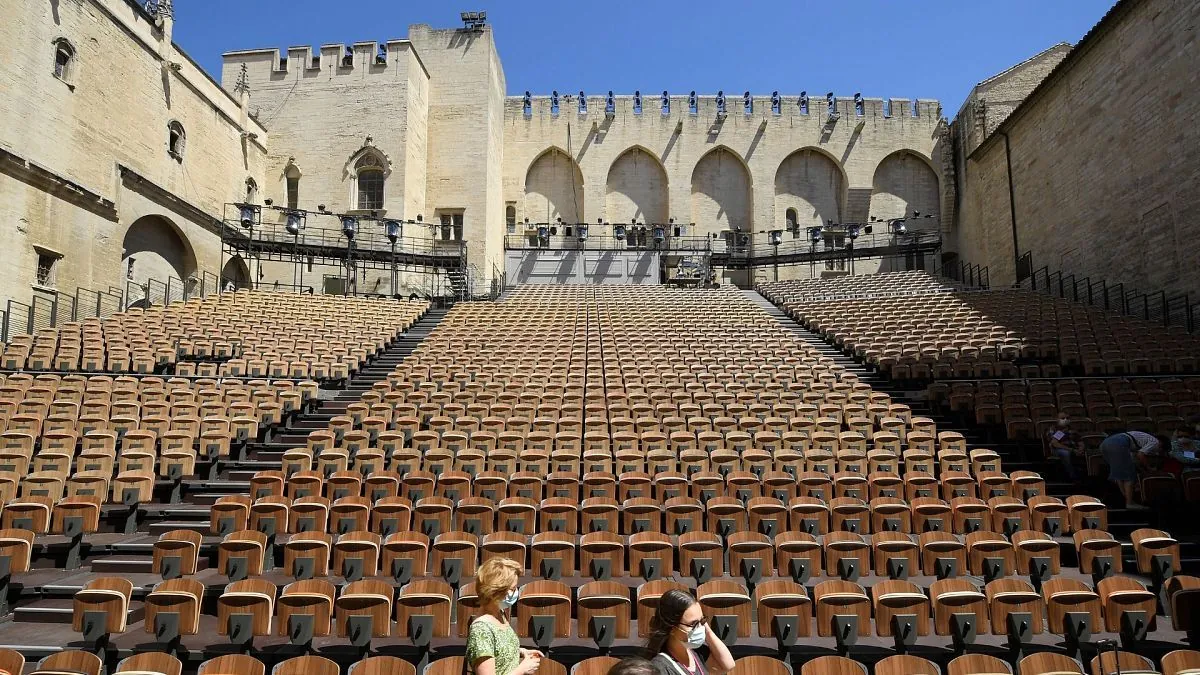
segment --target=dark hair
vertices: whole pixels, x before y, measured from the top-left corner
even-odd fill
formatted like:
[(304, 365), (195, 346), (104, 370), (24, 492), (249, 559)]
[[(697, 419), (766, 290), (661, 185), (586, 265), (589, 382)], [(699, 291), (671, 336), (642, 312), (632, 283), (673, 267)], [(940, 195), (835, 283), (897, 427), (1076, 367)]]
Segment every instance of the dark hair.
[(644, 649), (650, 658), (662, 652), (672, 630), (681, 623), (683, 615), (696, 601), (692, 595), (684, 590), (675, 589), (665, 592), (659, 599), (656, 613), (649, 623), (650, 632)]
[(644, 658), (634, 656), (623, 659), (609, 669), (606, 675), (658, 675), (658, 670), (650, 661)]

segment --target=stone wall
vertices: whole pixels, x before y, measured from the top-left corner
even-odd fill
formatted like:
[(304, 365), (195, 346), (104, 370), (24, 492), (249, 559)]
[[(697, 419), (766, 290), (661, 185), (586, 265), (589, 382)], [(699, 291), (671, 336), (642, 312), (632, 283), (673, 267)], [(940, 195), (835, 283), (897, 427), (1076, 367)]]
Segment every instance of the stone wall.
[(958, 238), (960, 251), (978, 251), (989, 266), (993, 284), (1012, 282), (1015, 277), (1005, 149), (1011, 154), (1013, 198), (1016, 207), (1017, 253), (1031, 252), (1034, 266), (1146, 290), (1200, 293), (1200, 255), (1192, 244), (1200, 229), (1196, 215), (1200, 200), (1200, 128), (1193, 122), (1200, 117), (1200, 48), (1194, 27), (1200, 22), (1200, 5), (1186, 0), (1123, 0), (1009, 120), (965, 161), (967, 191)]
[[(226, 203), (244, 198), (248, 177), (260, 182), (267, 131), (253, 120), (243, 124), (239, 104), (170, 41), (170, 23), (158, 24), (136, 3), (126, 0), (66, 0), (49, 3), (0, 0), (0, 137), (0, 246), (5, 252), (5, 264), (0, 276), (0, 299), (29, 300), (39, 253), (58, 255), (51, 284), (72, 294), (77, 287), (102, 288), (123, 285), (126, 273), (123, 244), (128, 227), (146, 215), (184, 240), (198, 271), (216, 272), (220, 256), (216, 223)], [(168, 125), (174, 120), (186, 131), (181, 158), (168, 154)], [(55, 72), (56, 41), (64, 41), (74, 55), (61, 77)], [(148, 271), (164, 272), (147, 259)]]

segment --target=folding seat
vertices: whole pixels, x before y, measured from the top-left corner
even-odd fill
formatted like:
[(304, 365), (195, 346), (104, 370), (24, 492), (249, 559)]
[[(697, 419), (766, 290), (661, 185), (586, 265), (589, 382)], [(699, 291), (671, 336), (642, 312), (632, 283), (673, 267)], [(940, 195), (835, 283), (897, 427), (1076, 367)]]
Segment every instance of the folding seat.
[(959, 497), (952, 500), (950, 504), (953, 514), (954, 526), (953, 531), (957, 534), (968, 534), (988, 528), (991, 524), (992, 518), (992, 512), (983, 500), (972, 497)]
[[(530, 498), (515, 496), (501, 500), (497, 508), (497, 531), (504, 531), (531, 534), (535, 531), (535, 525), (538, 508), (538, 502)], [(514, 484), (510, 483), (510, 493)]]
[(218, 546), (218, 573), (226, 576), (232, 581), (237, 581), (250, 576), (258, 576), (262, 574), (265, 550), (267, 545), (267, 536), (258, 531), (244, 530), (231, 533), (224, 538)]
[(166, 580), (156, 585), (146, 596), (144, 601), (145, 617), (144, 622), (145, 632), (154, 634), (160, 644), (177, 645), (181, 636), (198, 634), (199, 628), (201, 606), (205, 588), (203, 583), (194, 579), (178, 578)]
[(465, 532), (447, 532), (434, 538), (431, 554), (432, 573), (440, 576), (452, 585), (457, 586), (462, 578), (475, 576), (479, 547), (478, 538)]
[(1179, 649), (1169, 652), (1161, 658), (1161, 672), (1165, 675), (1185, 675), (1200, 668), (1200, 652), (1192, 650)]
[(751, 633), (752, 615), (751, 598), (746, 589), (736, 582), (727, 580), (712, 580), (700, 584), (696, 591), (697, 600), (710, 622), (713, 631), (725, 644), (732, 644), (739, 638), (748, 638)]
[(1091, 659), (1089, 668), (1092, 675), (1105, 675), (1116, 672), (1135, 674), (1143, 674), (1158, 673), (1153, 661), (1141, 655), (1127, 651), (1114, 651), (1112, 652), (1101, 652)]
[(397, 532), (409, 531), (413, 523), (413, 507), (411, 501), (405, 497), (395, 496), (387, 496), (377, 500), (372, 507), (370, 514), (371, 529), (386, 537)]
[(95, 644), (108, 642), (108, 635), (121, 633), (125, 631), (133, 585), (129, 580), (119, 577), (101, 577), (90, 581), (74, 594), (72, 628), (74, 632), (81, 633), (85, 642)]
[(228, 635), (231, 642), (235, 644), (249, 644), (254, 637), (263, 637), (271, 635), (271, 625), (277, 589), (274, 584), (262, 579), (246, 579), (228, 584), (218, 599), (217, 610), (217, 631), (219, 635)]
[(697, 499), (686, 496), (667, 498), (663, 505), (666, 526), (665, 533), (679, 535), (689, 532), (701, 531), (705, 529), (704, 520), (704, 507)]
[(732, 470), (725, 475), (726, 488), (724, 494), (727, 497), (733, 498), (745, 503), (754, 498), (762, 497), (762, 485), (760, 477), (751, 471)]
[[(309, 495), (294, 498), (288, 511), (287, 531), (291, 533), (310, 532), (324, 532), (328, 530), (329, 512), (329, 500), (317, 494), (307, 494)], [(255, 507), (252, 507), (252, 521), (254, 516)]]
[(336, 662), (320, 656), (307, 655), (290, 658), (279, 663), (271, 670), (271, 675), (340, 675), (340, 669)]
[[(625, 575), (624, 555), (625, 546), (621, 537), (609, 532), (594, 532), (583, 535), (579, 543), (580, 561), (580, 574), (599, 580), (605, 580)], [(654, 540), (652, 534), (646, 545), (646, 551), (650, 550)], [(638, 565), (640, 571), (640, 561)]]
[(612, 581), (591, 581), (580, 587), (577, 605), (578, 617), (578, 637), (592, 640), (601, 648), (611, 647), (614, 639), (629, 639), (631, 609), (628, 588), (623, 584)]
[(849, 581), (856, 581), (861, 575), (870, 573), (869, 561), (870, 547), (861, 535), (848, 532), (832, 532), (825, 536), (823, 541), (825, 564), (825, 574)]
[(1046, 486), (1045, 481), (1039, 473), (1028, 471), (1015, 471), (1010, 474), (1011, 486), (1011, 494), (1022, 501), (1027, 502), (1032, 499), (1046, 494)]
[(1043, 631), (1043, 618), (1046, 609), (1043, 599), (1027, 582), (1015, 579), (997, 579), (986, 584), (985, 591), (989, 608), (989, 620), (992, 633), (1007, 635), (1011, 644), (1021, 644), (1029, 642), (1032, 635), (1040, 635)]
[(1076, 649), (1081, 643), (1089, 641), (1093, 631), (1100, 630), (1103, 624), (1101, 601), (1098, 595), (1078, 580), (1067, 578), (1053, 578), (1045, 581), (1042, 585), (1042, 594), (1045, 602), (1049, 631), (1054, 634), (1064, 636), (1069, 648)]
[(865, 637), (871, 635), (871, 600), (861, 586), (853, 582), (841, 580), (828, 580), (817, 585), (814, 590), (814, 601), (816, 608), (817, 634), (821, 637), (835, 637), (840, 645), (853, 645), (858, 637)]
[(839, 656), (821, 656), (804, 663), (800, 671), (800, 675), (868, 675), (868, 669), (866, 665), (850, 658)]
[(990, 630), (988, 599), (971, 581), (963, 579), (940, 579), (931, 585), (929, 594), (932, 599), (935, 635), (952, 636), (956, 649), (961, 650), (965, 645), (973, 642), (976, 635), (988, 634)]
[(1157, 587), (1167, 579), (1180, 571), (1180, 544), (1166, 532), (1149, 528), (1142, 528), (1132, 532), (1131, 536), (1139, 573), (1151, 577)]
[(1008, 496), (997, 496), (988, 500), (988, 508), (991, 513), (990, 523), (991, 529), (1010, 536), (1019, 531), (1029, 529), (1029, 512), (1025, 504), (1019, 498)]
[[(675, 546), (670, 537), (661, 533), (646, 531), (629, 536), (629, 572), (648, 581), (674, 574), (674, 554)], [(701, 536), (701, 541), (708, 541), (708, 532), (698, 532), (681, 535), (679, 545), (681, 565), (686, 565), (697, 544), (692, 541), (697, 535)]]
[(800, 496), (793, 499), (788, 505), (790, 516), (791, 530), (804, 532), (815, 535), (822, 535), (828, 533), (830, 529), (830, 511), (828, 505), (823, 501), (817, 498), (804, 496)]
[(948, 533), (935, 531), (921, 534), (918, 539), (921, 555), (921, 567), (925, 575), (935, 576), (940, 579), (955, 577), (968, 573), (967, 556), (967, 546), (956, 537)]
[(942, 495), (945, 500), (950, 501), (962, 497), (977, 498), (976, 484), (975, 479), (968, 473), (956, 471), (948, 471), (943, 469), (941, 481)]
[(277, 635), (289, 637), (293, 643), (303, 644), (310, 642), (313, 637), (329, 637), (334, 608), (335, 587), (327, 581), (316, 579), (308, 579), (294, 582), (285, 586), (282, 593), (276, 602), (278, 619)]
[(203, 538), (201, 534), (192, 530), (175, 530), (161, 534), (153, 546), (152, 571), (167, 580), (182, 576), (189, 576), (196, 573), (200, 548)]
[(392, 656), (375, 656), (358, 660), (348, 668), (346, 675), (418, 675), (413, 665), (401, 658)]
[(355, 580), (344, 586), (341, 593), (334, 603), (334, 620), (337, 637), (349, 637), (352, 644), (361, 647), (369, 645), (372, 638), (391, 636), (391, 623), (393, 592), (391, 584), (378, 580)]
[(1120, 543), (1116, 541), (1112, 534), (1103, 530), (1084, 529), (1075, 531), (1073, 536), (1081, 573), (1093, 575), (1094, 580), (1121, 573), (1123, 556)]
[(889, 580), (874, 584), (871, 589), (875, 612), (876, 633), (881, 637), (893, 637), (899, 649), (915, 643), (917, 636), (930, 635), (930, 601), (915, 584), (901, 580)]
[[(575, 536), (562, 532), (542, 532), (532, 537), (531, 554), (531, 572), (546, 579), (559, 579), (564, 576), (571, 577), (575, 576)], [(517, 562), (524, 567), (523, 544), (523, 537), (516, 535), (522, 539), (522, 557)], [(485, 540), (485, 550), (488, 545)]]
[[(33, 670), (31, 675), (48, 675), (66, 673), (71, 673), (77, 675), (101, 675), (105, 672), (102, 660), (93, 652), (77, 650), (63, 650), (48, 656), (41, 660)], [(15, 673), (20, 671), (10, 671)]]
[[(336, 471), (324, 478), (324, 496), (331, 501), (335, 501), (344, 497), (359, 496), (362, 492), (362, 474), (354, 471)], [(322, 494), (318, 492), (314, 494)]]
[(122, 659), (118, 664), (114, 673), (137, 673), (141, 674), (152, 673), (159, 675), (181, 675), (183, 666), (179, 659), (170, 654), (159, 652), (145, 652)]
[(1030, 528), (1035, 531), (1046, 533), (1053, 537), (1069, 534), (1072, 530), (1068, 508), (1062, 501), (1055, 497), (1040, 495), (1027, 500), (1030, 518)]
[(523, 638), (530, 638), (539, 648), (548, 649), (555, 639), (563, 639), (571, 637), (572, 594), (569, 587), (559, 581), (543, 580), (536, 580), (523, 585), (516, 607), (517, 635)]
[(943, 501), (934, 497), (921, 497), (910, 501), (910, 506), (912, 513), (912, 532), (917, 533), (952, 531), (954, 514), (950, 505)]
[(2, 514), (2, 524), (5, 529), (13, 529), (30, 531), (36, 534), (48, 534), (54, 501), (50, 496), (24, 496), (11, 501), (4, 506)]
[(412, 577), (421, 577), (425, 575), (429, 556), (430, 544), (428, 537), (420, 533), (401, 531), (387, 536), (382, 547), (382, 573), (391, 577), (398, 583), (407, 583)]
[(740, 500), (730, 497), (713, 497), (707, 501), (706, 508), (707, 514), (706, 527), (709, 532), (714, 532), (722, 536), (727, 536), (732, 533), (746, 530), (748, 526), (746, 508)]
[(877, 533), (884, 532), (893, 532), (908, 533), (912, 531), (912, 521), (911, 512), (907, 503), (897, 498), (881, 497), (875, 497), (869, 504), (871, 515), (871, 523), (870, 530)]
[(926, 659), (906, 654), (897, 654), (880, 660), (875, 665), (875, 675), (942, 675), (941, 671), (936, 664)]
[(1155, 630), (1156, 620), (1157, 596), (1135, 579), (1128, 577), (1110, 577), (1099, 580), (1096, 584), (1096, 590), (1102, 605), (1105, 619), (1104, 631), (1120, 634), (1127, 644), (1133, 644), (1145, 638), (1147, 632)]
[(1021, 659), (1017, 665), (1017, 675), (1084, 675), (1084, 671), (1077, 660), (1065, 655), (1051, 652), (1041, 652), (1028, 655)]
[(905, 499), (911, 503), (920, 498), (935, 498), (939, 493), (939, 485), (937, 479), (929, 473), (909, 468), (904, 474), (905, 492)]

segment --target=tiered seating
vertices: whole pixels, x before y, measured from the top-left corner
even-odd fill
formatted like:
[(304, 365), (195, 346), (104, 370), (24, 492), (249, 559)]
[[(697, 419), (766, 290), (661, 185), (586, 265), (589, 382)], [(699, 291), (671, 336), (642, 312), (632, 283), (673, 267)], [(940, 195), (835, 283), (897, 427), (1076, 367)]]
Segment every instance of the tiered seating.
[[(985, 655), (1003, 644), (1068, 660), (1013, 660), (1014, 673), (1084, 672), (1082, 645), (1095, 638), (1120, 638), (1155, 658), (1165, 657), (1161, 645), (1182, 642), (1200, 581), (1185, 575), (1179, 543), (1164, 531), (1142, 528), (1122, 543), (1109, 532), (1107, 508), (1088, 496), (1050, 497), (1042, 475), (1021, 469), (868, 385), (794, 336), (736, 290), (526, 287), (501, 302), (458, 304), (412, 354), (318, 429), (311, 417), (281, 433), (288, 446), (253, 444), (262, 425), (244, 428), (251, 455), (236, 467), (245, 493), (212, 495), (205, 532), (162, 526), (138, 541), (153, 571), (130, 579), (97, 566), (42, 589), (73, 589), (71, 645), (137, 657), (126, 669), (176, 674), (174, 662), (210, 675), (302, 671), (333, 675), (353, 666), (409, 674), (414, 661), (434, 675), (461, 674), (459, 651), (478, 600), (472, 579), (479, 565), (495, 556), (515, 560), (524, 570), (514, 624), (524, 644), (548, 652), (543, 670), (560, 675), (576, 661), (587, 675), (644, 640), (659, 597), (675, 587), (694, 592), (717, 634), (738, 656), (738, 675), (784, 675), (785, 665), (768, 653), (788, 655), (805, 674), (863, 673), (871, 660), (877, 673), (1006, 673)], [(52, 380), (19, 373), (13, 391), (18, 410), (31, 401), (85, 399), (90, 391), (107, 393), (108, 406), (138, 402), (137, 426), (113, 435), (116, 461), (150, 443), (147, 420), (206, 419), (186, 405), (224, 404), (212, 417), (249, 420), (261, 388), (270, 413), (298, 388), (273, 383), (207, 382), (190, 389), (164, 378), (83, 379), (72, 374)], [(0, 552), (22, 585), (35, 551), (92, 526), (51, 499), (43, 505), (50, 527), (35, 532), (23, 501), (6, 505)], [(20, 613), (0, 637), (31, 625)], [(157, 468), (165, 434), (155, 433)], [(859, 640), (891, 649), (859, 648)]]
[(929, 384), (928, 391), (931, 404), (944, 410), (965, 415), (977, 424), (985, 426), (1004, 426), (1009, 440), (1028, 439), (1043, 436), (1061, 412), (1067, 413), (1072, 421), (1072, 430), (1081, 435), (1086, 445), (1094, 448), (1109, 434), (1132, 429), (1168, 436), (1189, 420), (1200, 415), (1200, 377), (1144, 378), (1110, 378), (1038, 380), (974, 381)]
[(428, 303), (264, 292), (242, 291), (146, 309), (133, 309), (105, 318), (92, 318), (12, 339), (0, 356), (0, 367), (11, 370), (104, 372), (145, 374), (169, 372), (179, 375), (291, 378), (296, 379), (343, 379), (357, 370), (363, 360), (411, 325), (426, 310)]
[(761, 286), (764, 294), (802, 324), (895, 379), (998, 377), (1055, 377), (1063, 372), (1093, 375), (1108, 375), (1195, 372), (1198, 338), (1175, 330), (1164, 332), (1145, 321), (1021, 289), (955, 292), (919, 272), (900, 275), (874, 275), (842, 279), (835, 285), (811, 280), (777, 282)]
[[(522, 564), (531, 578), (518, 604), (518, 632), (547, 649), (571, 636), (605, 642), (643, 633), (654, 597), (671, 588), (691, 586), (730, 643), (792, 643), (797, 636), (823, 636), (848, 648), (854, 634), (909, 641), (937, 634), (969, 643), (975, 634), (1027, 641), (1044, 631), (1041, 623), (1018, 626), (1007, 616), (1052, 606), (1067, 595), (1050, 581), (1095, 595), (1098, 611), (1125, 616), (1130, 595), (1108, 589), (1109, 578), (1124, 571), (1120, 549), (1104, 546), (1105, 507), (1082, 495), (1065, 502), (1045, 495), (1045, 482), (1032, 471), (1005, 473), (998, 454), (968, 449), (961, 435), (944, 431), (819, 357), (732, 292), (529, 287), (500, 304), (458, 305), (417, 351), (326, 430), (311, 433), (307, 446), (286, 452), (283, 471), (259, 472), (252, 481), (252, 500), (229, 506), (237, 527), (269, 518), (289, 574), (316, 581), (381, 577), (408, 584), (378, 610), (399, 628), (407, 592), (440, 608), (433, 635), (466, 634), (462, 618), (475, 601), (470, 576), (488, 558), (501, 555)], [(968, 636), (953, 618), (973, 605), (981, 615)], [(526, 620), (536, 614), (554, 626), (536, 634)], [(1079, 627), (1053, 621), (1046, 627), (1061, 636)], [(337, 588), (326, 585), (323, 606), (336, 607)], [(1157, 590), (1169, 574), (1145, 571)], [(368, 551), (357, 563), (339, 548)], [(1088, 629), (1102, 633), (1109, 625), (1097, 620)], [(1150, 596), (1147, 585), (1122, 576)]]

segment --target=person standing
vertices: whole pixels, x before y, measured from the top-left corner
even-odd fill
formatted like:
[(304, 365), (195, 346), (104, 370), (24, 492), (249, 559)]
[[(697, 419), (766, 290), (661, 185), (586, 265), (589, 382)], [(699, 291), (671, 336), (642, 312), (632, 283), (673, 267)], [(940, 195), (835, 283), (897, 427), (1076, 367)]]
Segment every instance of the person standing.
[(1149, 459), (1158, 455), (1160, 448), (1159, 440), (1153, 435), (1137, 431), (1114, 434), (1104, 439), (1100, 446), (1100, 450), (1109, 468), (1109, 480), (1118, 486), (1125, 500), (1127, 508), (1142, 509), (1148, 508), (1134, 501), (1134, 483), (1138, 478), (1138, 467), (1149, 463)]
[(518, 576), (523, 568), (511, 559), (493, 558), (482, 565), (477, 572), (476, 588), (481, 614), (472, 619), (469, 627), (466, 653), (468, 665), (476, 675), (531, 675), (537, 672), (543, 655), (540, 651), (520, 649), (518, 638), (510, 622), (510, 611), (519, 598)]

